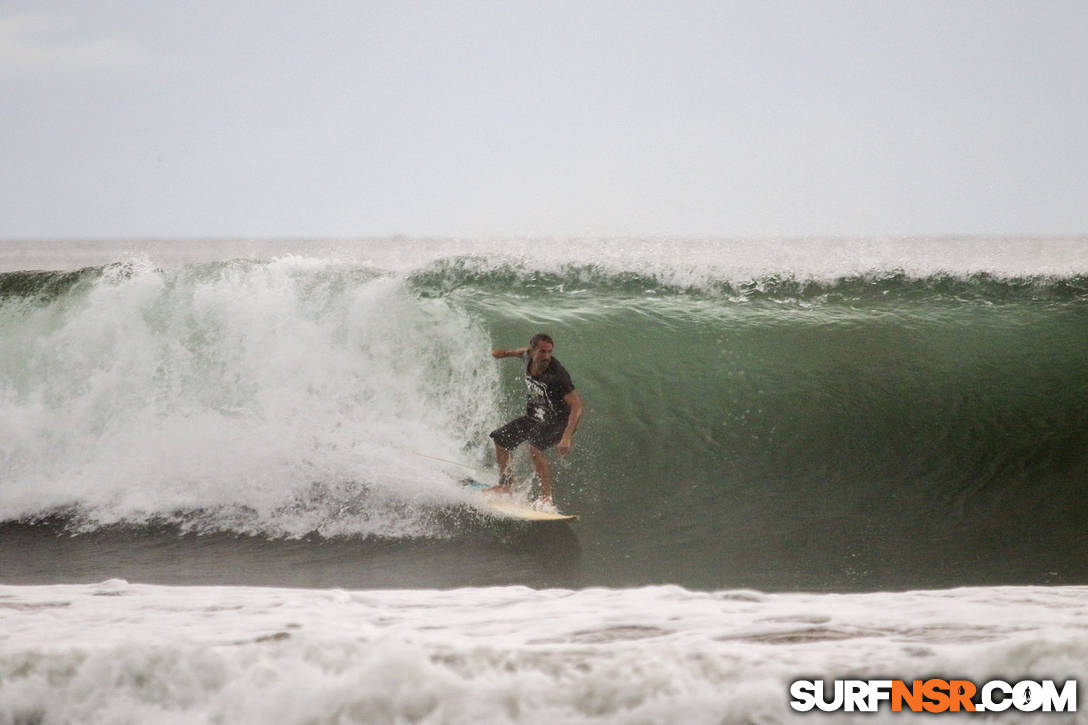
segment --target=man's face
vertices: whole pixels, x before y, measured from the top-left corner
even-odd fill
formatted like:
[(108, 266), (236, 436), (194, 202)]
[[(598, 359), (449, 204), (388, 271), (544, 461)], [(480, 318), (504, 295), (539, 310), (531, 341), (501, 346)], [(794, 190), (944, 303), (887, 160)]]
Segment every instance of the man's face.
[(533, 363), (539, 366), (546, 366), (552, 359), (554, 347), (553, 343), (545, 341), (541, 341), (534, 347), (530, 349), (530, 357)]

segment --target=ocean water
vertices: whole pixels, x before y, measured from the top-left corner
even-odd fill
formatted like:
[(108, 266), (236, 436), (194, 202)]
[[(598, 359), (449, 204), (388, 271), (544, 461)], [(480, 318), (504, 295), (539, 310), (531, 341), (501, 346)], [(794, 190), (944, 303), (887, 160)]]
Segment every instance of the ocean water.
[[(790, 722), (788, 682), (813, 677), (1084, 678), (1088, 660), (1088, 239), (801, 240), (773, 242), (663, 240), (382, 240), (349, 241), (6, 242), (0, 245), (0, 722)], [(517, 362), (492, 360), (490, 348), (521, 346), (536, 331), (549, 331), (588, 408), (571, 454), (556, 465), (556, 504), (581, 517), (574, 525), (527, 525), (488, 517), (458, 485), (465, 473), (495, 466), (487, 432), (521, 411), (524, 393)], [(831, 715), (832, 721), (911, 721), (909, 714)], [(532, 468), (521, 454), (515, 460), (528, 497)], [(1035, 714), (1043, 722), (1084, 721), (1076, 714)]]

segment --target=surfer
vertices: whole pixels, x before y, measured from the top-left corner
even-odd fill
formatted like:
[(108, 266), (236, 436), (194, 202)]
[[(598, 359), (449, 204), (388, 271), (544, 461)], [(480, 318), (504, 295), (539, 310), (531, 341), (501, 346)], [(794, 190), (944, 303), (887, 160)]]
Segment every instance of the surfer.
[(509, 494), (513, 481), (510, 466), (511, 451), (524, 442), (530, 442), (530, 453), (540, 485), (542, 503), (552, 504), (551, 469), (544, 451), (556, 445), (559, 454), (564, 457), (572, 448), (572, 439), (583, 413), (583, 404), (568, 373), (558, 359), (553, 356), (555, 342), (549, 335), (538, 333), (532, 337), (528, 346), (510, 350), (497, 348), (491, 352), (495, 359), (515, 357), (527, 360), (525, 380), (528, 391), (526, 414), (491, 432), (490, 437), (495, 441), (497, 461), (500, 473), (499, 484), (491, 489)]

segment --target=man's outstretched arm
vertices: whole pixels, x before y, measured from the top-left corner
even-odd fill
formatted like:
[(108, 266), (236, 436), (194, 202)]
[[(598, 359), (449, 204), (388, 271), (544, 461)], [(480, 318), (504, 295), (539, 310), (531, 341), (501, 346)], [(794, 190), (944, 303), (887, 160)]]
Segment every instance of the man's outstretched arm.
[(521, 348), (511, 349), (494, 348), (492, 352), (492, 356), (497, 359), (509, 357), (523, 357), (529, 351), (530, 347), (526, 346)]

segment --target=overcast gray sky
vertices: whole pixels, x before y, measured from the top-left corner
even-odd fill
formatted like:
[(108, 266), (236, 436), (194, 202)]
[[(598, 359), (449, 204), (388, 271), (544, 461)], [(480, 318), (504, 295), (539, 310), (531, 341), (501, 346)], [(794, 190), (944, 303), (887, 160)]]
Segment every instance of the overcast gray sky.
[(802, 235), (966, 234), (1086, 234), (1088, 224), (1088, 1), (933, 1), (549, 2), (179, 1), (0, 3), (0, 238), (462, 236), (632, 236), (774, 237)]

